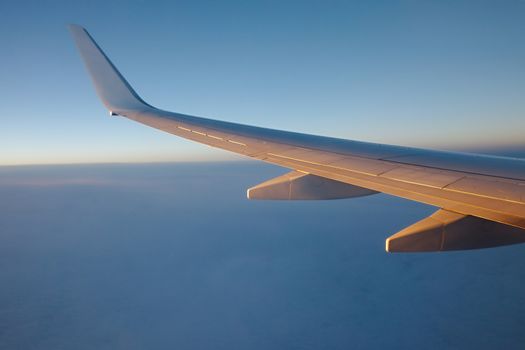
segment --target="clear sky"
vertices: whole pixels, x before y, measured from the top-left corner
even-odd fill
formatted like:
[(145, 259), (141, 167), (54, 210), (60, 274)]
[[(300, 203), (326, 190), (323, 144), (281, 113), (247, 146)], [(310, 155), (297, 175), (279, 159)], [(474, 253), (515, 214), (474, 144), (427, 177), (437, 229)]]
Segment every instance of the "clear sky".
[(461, 149), (518, 146), (525, 144), (525, 1), (258, 1), (4, 1), (0, 2), (0, 123), (0, 164), (157, 161), (231, 159), (229, 154), (171, 136), (121, 118), (110, 118), (97, 98), (67, 30), (66, 23), (77, 23), (86, 27), (141, 96), (155, 106), (179, 112), (275, 128), (368, 141), (447, 149)]

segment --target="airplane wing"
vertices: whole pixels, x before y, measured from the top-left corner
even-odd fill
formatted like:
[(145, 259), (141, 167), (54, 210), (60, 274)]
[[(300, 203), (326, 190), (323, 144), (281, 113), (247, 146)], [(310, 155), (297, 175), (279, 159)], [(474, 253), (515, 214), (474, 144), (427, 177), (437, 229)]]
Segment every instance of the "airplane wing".
[(248, 199), (312, 200), (359, 197), (380, 192), (424, 203), (439, 208), (435, 213), (386, 239), (386, 250), (390, 252), (415, 252), (475, 249), (525, 242), (525, 160), (521, 159), (429, 150), (362, 142), (283, 131), (245, 125), (170, 112), (155, 108), (143, 101), (119, 72), (85, 29), (71, 24), (70, 30), (101, 100), (112, 115), (118, 115), (187, 139), (288, 168), (291, 172), (265, 182), (248, 190)]

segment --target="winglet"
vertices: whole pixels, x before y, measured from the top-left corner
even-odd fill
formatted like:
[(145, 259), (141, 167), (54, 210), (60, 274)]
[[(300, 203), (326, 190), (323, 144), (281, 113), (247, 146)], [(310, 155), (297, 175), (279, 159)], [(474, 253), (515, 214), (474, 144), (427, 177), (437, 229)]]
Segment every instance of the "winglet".
[(80, 26), (71, 24), (68, 26), (87, 69), (90, 75), (98, 95), (104, 104), (109, 110), (111, 115), (125, 115), (127, 111), (137, 111), (154, 108), (142, 100), (109, 59), (86, 30)]

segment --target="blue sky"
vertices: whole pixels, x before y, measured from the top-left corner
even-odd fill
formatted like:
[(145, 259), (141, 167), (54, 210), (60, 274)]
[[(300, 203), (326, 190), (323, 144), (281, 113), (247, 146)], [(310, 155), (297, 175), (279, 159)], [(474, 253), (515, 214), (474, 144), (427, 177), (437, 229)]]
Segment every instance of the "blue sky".
[(368, 141), (447, 149), (465, 149), (516, 146), (523, 145), (525, 78), (525, 1), (286, 1), (168, 1), (164, 2), (144, 1), (21, 1), (0, 3), (0, 41), (2, 45), (0, 72), (0, 123), (0, 164), (173, 161), (233, 159), (231, 155), (183, 140), (120, 118), (110, 118), (97, 98), (67, 30), (66, 23), (77, 23), (85, 26), (145, 100), (159, 107), (184, 113), (282, 129)]

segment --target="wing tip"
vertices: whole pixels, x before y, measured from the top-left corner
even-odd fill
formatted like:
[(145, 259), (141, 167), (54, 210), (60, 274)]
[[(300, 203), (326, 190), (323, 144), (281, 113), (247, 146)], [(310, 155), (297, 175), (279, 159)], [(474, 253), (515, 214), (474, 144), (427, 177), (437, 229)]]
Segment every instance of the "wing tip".
[(87, 32), (87, 30), (82, 26), (78, 24), (72, 23), (70, 23), (66, 25), (70, 32), (74, 33), (82, 31), (85, 32)]
[(134, 111), (155, 108), (143, 100), (134, 90), (106, 55), (87, 30), (80, 25), (72, 23), (67, 25), (87, 69), (92, 79), (98, 94), (104, 105), (109, 109), (111, 114), (125, 115), (127, 111)]

